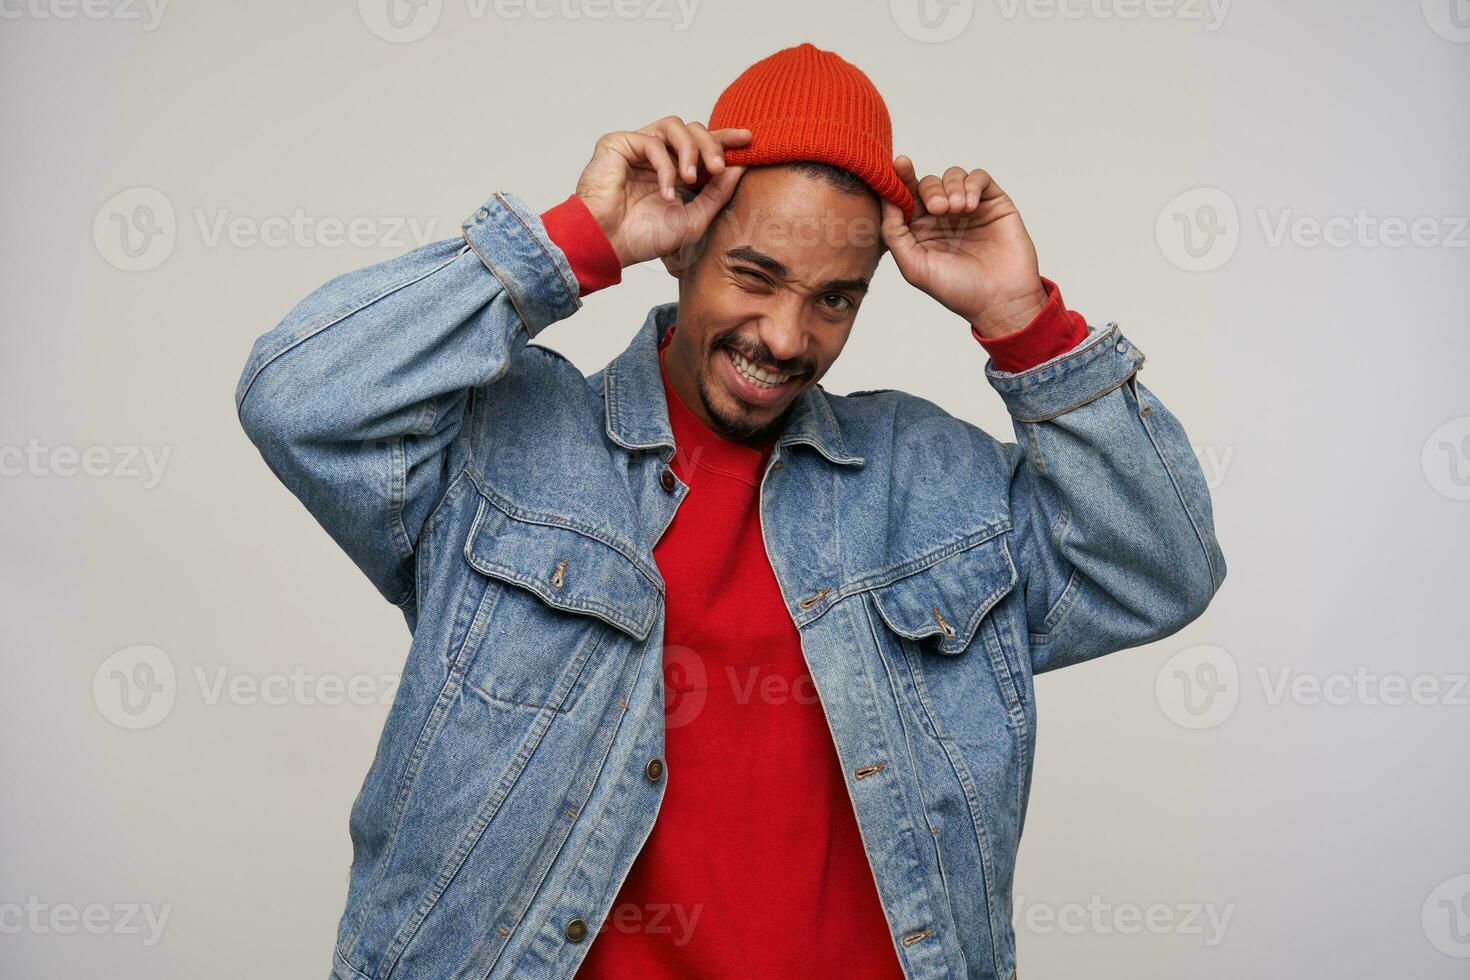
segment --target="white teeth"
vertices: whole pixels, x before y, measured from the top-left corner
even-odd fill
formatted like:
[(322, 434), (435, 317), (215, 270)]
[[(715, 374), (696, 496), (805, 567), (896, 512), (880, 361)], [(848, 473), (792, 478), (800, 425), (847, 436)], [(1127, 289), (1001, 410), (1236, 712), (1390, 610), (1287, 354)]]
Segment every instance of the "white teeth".
[(759, 387), (776, 387), (793, 377), (791, 373), (774, 373), (758, 367), (752, 362), (733, 349), (727, 348), (733, 362), (742, 375)]

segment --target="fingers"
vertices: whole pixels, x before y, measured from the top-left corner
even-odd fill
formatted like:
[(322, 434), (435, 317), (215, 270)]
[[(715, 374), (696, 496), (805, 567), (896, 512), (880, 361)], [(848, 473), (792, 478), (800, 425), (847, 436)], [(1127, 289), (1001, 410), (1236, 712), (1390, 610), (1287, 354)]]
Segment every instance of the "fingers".
[(659, 190), (664, 199), (668, 201), (675, 201), (676, 168), (662, 138), (641, 132), (626, 134), (634, 155), (629, 162), (635, 164), (644, 163), (654, 169), (657, 175)]
[(986, 198), (998, 195), (1000, 191), (988, 173), (982, 169), (969, 171), (957, 166), (950, 167), (941, 175), (927, 175), (921, 179), (917, 178), (912, 159), (902, 155), (894, 159), (895, 171), (922, 207), (930, 214), (971, 214)]
[(948, 205), (951, 212), (962, 211), (966, 205), (965, 181), (968, 175), (964, 169), (957, 166), (953, 166), (945, 171), (942, 180), (943, 190), (947, 198)]
[[(677, 158), (677, 182), (692, 186), (699, 183), (701, 165), (710, 176), (721, 172), (725, 166), (723, 152), (725, 147), (742, 145), (751, 139), (751, 131), (742, 128), (724, 129), (712, 134), (701, 122), (686, 123), (677, 116), (669, 115), (637, 132), (660, 140), (672, 149)], [(669, 188), (664, 188), (661, 174), (660, 188), (666, 200), (673, 200), (677, 187), (671, 184)]]
[(974, 210), (984, 200), (999, 193), (999, 189), (986, 170), (978, 169), (971, 172), (964, 182), (966, 197), (967, 210)]

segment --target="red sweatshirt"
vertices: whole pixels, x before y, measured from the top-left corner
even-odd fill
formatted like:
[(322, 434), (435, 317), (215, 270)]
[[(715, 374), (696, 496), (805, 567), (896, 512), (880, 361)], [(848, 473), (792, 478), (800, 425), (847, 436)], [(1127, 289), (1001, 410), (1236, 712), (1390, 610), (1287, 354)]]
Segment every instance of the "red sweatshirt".
[[(662, 376), (676, 451), (671, 468), (690, 491), (652, 554), (666, 584), (664, 677), (667, 786), (657, 821), (578, 972), (578, 980), (665, 980), (742, 976), (790, 980), (833, 974), (845, 980), (895, 980), (903, 975), (876, 890), (826, 719), (764, 548), (759, 517), (759, 485), (774, 439), (757, 448), (725, 440), (705, 426)], [(583, 295), (620, 281), (620, 262), (585, 205), (574, 195), (541, 216), (550, 238), (567, 254)], [(1040, 314), (1021, 331), (993, 341), (976, 336), (1002, 370), (1023, 370), (1075, 346), (1085, 335), (1085, 319), (1064, 309), (1055, 284), (1043, 279), (1049, 297)]]

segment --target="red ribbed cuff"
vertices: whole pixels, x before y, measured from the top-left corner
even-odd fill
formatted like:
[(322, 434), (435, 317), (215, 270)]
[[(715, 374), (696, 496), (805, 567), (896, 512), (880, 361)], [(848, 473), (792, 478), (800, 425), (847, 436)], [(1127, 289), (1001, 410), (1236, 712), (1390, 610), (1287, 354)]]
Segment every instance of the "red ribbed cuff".
[(996, 338), (985, 338), (972, 326), (972, 333), (989, 355), (998, 370), (1014, 373), (1027, 370), (1070, 350), (1087, 337), (1086, 319), (1081, 313), (1066, 310), (1057, 283), (1041, 276), (1047, 299), (1042, 308), (1030, 322), (1019, 331)]
[(566, 200), (539, 215), (548, 236), (566, 256), (579, 283), (579, 294), (584, 297), (597, 290), (619, 283), (621, 279), (621, 262), (602, 229), (581, 198), (573, 192)]

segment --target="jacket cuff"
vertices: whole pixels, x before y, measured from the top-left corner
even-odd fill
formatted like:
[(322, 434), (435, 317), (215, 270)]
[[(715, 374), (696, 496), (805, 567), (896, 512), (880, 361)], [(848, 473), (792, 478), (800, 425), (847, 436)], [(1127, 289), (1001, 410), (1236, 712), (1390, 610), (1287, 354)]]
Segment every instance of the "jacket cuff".
[(562, 202), (540, 215), (548, 236), (564, 253), (575, 275), (583, 297), (597, 290), (620, 283), (622, 264), (614, 248), (583, 200), (574, 193)]
[(1000, 371), (991, 364), (986, 365), (987, 380), (1001, 396), (1010, 414), (1018, 421), (1037, 422), (1049, 420), (1071, 411), (1118, 388), (1136, 373), (1146, 361), (1145, 355), (1123, 336), (1115, 321), (1100, 329), (1088, 325), (1088, 338), (1077, 348), (1020, 373)]
[(1066, 310), (1058, 285), (1046, 277), (1041, 278), (1047, 298), (1042, 308), (1024, 328), (1001, 337), (987, 338), (972, 326), (972, 334), (986, 351), (998, 369), (1007, 372), (1021, 372), (1038, 365), (1075, 347), (1087, 337), (1087, 325), (1082, 313)]
[(576, 278), (564, 254), (548, 237), (538, 216), (517, 196), (509, 192), (498, 192), (466, 220), (462, 230), (466, 242), (500, 283), (530, 336), (534, 337), (546, 327), (575, 313), (582, 305)]

